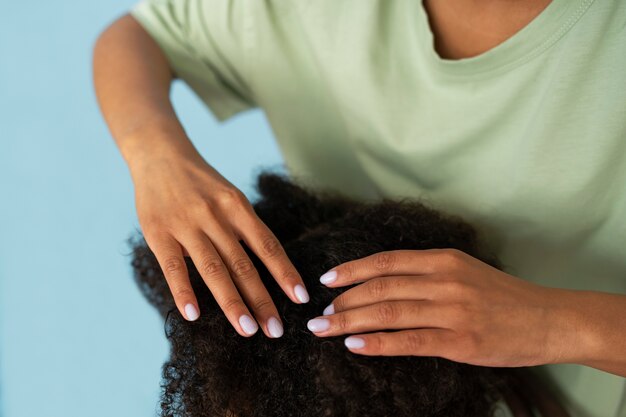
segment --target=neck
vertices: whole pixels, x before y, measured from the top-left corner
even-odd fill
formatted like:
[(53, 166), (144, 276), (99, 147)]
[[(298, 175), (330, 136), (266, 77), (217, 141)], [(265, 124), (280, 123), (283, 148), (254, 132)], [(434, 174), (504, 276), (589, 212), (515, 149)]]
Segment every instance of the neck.
[(457, 59), (473, 57), (485, 52), (505, 41), (527, 25), (548, 6), (551, 0), (452, 0), (448, 1), (434, 0), (423, 0), (424, 7), (428, 15), (431, 29), (435, 37), (435, 48), (440, 57), (447, 59)]

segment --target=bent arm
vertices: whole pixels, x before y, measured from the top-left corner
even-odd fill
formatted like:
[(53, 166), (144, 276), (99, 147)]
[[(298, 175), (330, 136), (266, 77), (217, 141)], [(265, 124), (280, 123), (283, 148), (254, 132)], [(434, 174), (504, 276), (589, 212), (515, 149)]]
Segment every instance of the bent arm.
[(196, 155), (197, 152), (188, 138), (176, 115), (169, 98), (170, 87), (175, 75), (171, 69), (165, 56), (157, 44), (132, 16), (127, 14), (118, 19), (102, 32), (95, 44), (93, 54), (93, 78), (98, 102), (106, 122), (117, 145), (132, 172), (134, 166), (140, 165), (153, 157), (171, 155)]

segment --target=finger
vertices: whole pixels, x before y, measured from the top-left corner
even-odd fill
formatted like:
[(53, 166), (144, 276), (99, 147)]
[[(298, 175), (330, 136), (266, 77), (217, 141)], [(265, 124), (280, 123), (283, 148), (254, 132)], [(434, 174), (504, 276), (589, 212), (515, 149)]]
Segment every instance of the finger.
[(431, 301), (388, 301), (365, 306), (326, 316), (322, 316), (309, 320), (306, 327), (316, 335), (324, 337), (350, 333), (357, 333), (391, 329), (402, 329), (424, 327), (446, 327), (452, 312), (448, 311), (448, 307)]
[(326, 308), (323, 313), (325, 315), (332, 314), (384, 301), (419, 300), (430, 300), (434, 299), (441, 289), (439, 283), (427, 276), (403, 275), (405, 276), (391, 276), (374, 278), (351, 288), (347, 290), (334, 299)]
[(187, 268), (183, 257), (181, 245), (172, 237), (164, 234), (154, 237), (145, 236), (146, 242), (154, 254), (162, 270), (177, 307), (183, 317), (190, 321), (196, 320), (199, 316), (199, 309), (197, 301), (189, 280)]
[(247, 305), (251, 308), (257, 321), (262, 324), (263, 331), (268, 337), (277, 338), (283, 335), (283, 325), (274, 302), (262, 281), (257, 270), (233, 233), (217, 226), (210, 229), (213, 244), (220, 254), (222, 259), (230, 271), (230, 275)]
[(294, 303), (305, 303), (309, 301), (309, 296), (304, 283), (300, 275), (289, 259), (280, 242), (272, 232), (258, 217), (250, 207), (251, 211), (247, 211), (242, 220), (237, 226), (236, 230), (246, 243), (255, 253), (263, 263), (285, 293)]
[(428, 249), (426, 250), (399, 250), (383, 251), (358, 259), (346, 262), (332, 268), (320, 277), (320, 282), (330, 287), (338, 287), (368, 280), (375, 277), (394, 275), (425, 275), (446, 270), (455, 267), (467, 257), (463, 252), (453, 249)]
[(250, 336), (256, 333), (258, 326), (241, 297), (224, 263), (209, 238), (203, 232), (197, 232), (188, 235), (182, 242), (189, 252), (195, 266), (210, 291), (232, 325), (243, 336)]
[(424, 356), (445, 357), (449, 356), (450, 346), (454, 345), (455, 332), (447, 329), (413, 329), (391, 332), (379, 332), (367, 334), (360, 334), (347, 337), (344, 342), (347, 348), (352, 352), (364, 355), (377, 356)]

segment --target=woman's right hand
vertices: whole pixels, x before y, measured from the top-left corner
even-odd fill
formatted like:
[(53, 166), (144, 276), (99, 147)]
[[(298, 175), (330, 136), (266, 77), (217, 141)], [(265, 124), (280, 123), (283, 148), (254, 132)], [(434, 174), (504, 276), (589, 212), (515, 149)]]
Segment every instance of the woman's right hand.
[(187, 320), (195, 320), (201, 313), (189, 279), (183, 256), (190, 256), (199, 273), (233, 326), (243, 336), (250, 336), (257, 331), (259, 322), (267, 337), (280, 337), (284, 330), (276, 308), (255, 267), (240, 244), (241, 239), (258, 256), (290, 299), (296, 303), (304, 303), (310, 300), (301, 277), (287, 256), (280, 242), (256, 214), (244, 194), (222, 176), (196, 152), (192, 155), (152, 155), (147, 162), (133, 165), (131, 171), (135, 188), (135, 200), (138, 218), (146, 242), (155, 255), (163, 272), (178, 309)]
[(272, 338), (282, 335), (282, 325), (276, 308), (253, 265), (240, 244), (241, 239), (258, 256), (290, 299), (296, 302), (308, 302), (308, 296), (302, 280), (275, 236), (258, 217), (244, 195), (204, 161), (187, 136), (175, 113), (169, 97), (171, 83), (175, 76), (164, 53), (156, 42), (133, 17), (127, 14), (115, 21), (99, 36), (94, 49), (93, 75), (96, 92), (102, 112), (122, 155), (128, 164), (135, 187), (135, 199), (139, 222), (148, 245), (155, 254), (179, 310), (186, 319), (194, 321), (201, 313), (185, 267), (184, 256), (190, 256), (209, 289), (233, 326), (243, 337), (253, 334), (258, 330), (257, 322), (261, 323), (264, 333)]

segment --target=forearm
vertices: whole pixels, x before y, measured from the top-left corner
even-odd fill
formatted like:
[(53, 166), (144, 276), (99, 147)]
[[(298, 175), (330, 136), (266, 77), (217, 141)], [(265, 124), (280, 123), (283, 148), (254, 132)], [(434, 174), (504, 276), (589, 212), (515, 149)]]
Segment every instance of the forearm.
[(106, 122), (119, 149), (130, 168), (161, 155), (196, 155), (197, 152), (187, 137), (176, 115), (169, 98), (170, 86), (174, 76), (165, 56), (156, 43), (131, 15), (125, 15), (109, 26), (99, 37), (95, 45), (93, 55), (93, 78), (98, 102)]
[[(572, 362), (596, 368), (607, 372), (626, 377), (626, 295), (622, 295), (591, 291), (567, 291), (565, 298), (568, 313), (565, 314), (565, 326), (569, 327), (572, 338), (563, 338), (565, 344), (573, 344), (575, 354), (564, 362)], [(564, 345), (563, 350), (569, 350)]]

